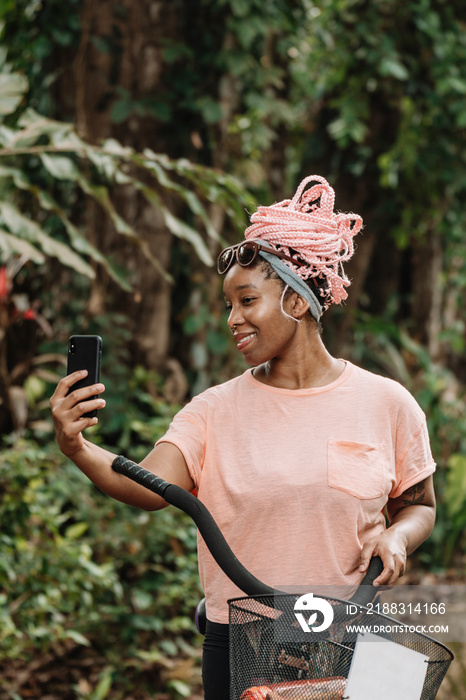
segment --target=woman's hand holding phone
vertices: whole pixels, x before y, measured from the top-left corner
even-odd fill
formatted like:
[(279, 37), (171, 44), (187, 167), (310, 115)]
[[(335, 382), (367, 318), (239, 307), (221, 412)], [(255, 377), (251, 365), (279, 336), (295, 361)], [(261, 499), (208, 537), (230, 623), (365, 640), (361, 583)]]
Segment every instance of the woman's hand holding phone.
[(83, 430), (97, 423), (97, 411), (105, 406), (105, 401), (98, 396), (106, 389), (100, 382), (100, 368), (102, 349), (102, 341), (99, 335), (74, 335), (69, 338), (68, 349), (67, 376), (60, 381), (50, 401), (57, 439), (60, 448), (68, 457), (72, 457), (84, 447), (85, 441), (82, 434)]
[(98, 417), (84, 415), (102, 409), (105, 405), (105, 400), (95, 396), (104, 392), (105, 388), (103, 384), (99, 383), (73, 390), (72, 386), (89, 375), (87, 370), (78, 370), (68, 375), (61, 380), (50, 400), (50, 404), (55, 427), (57, 442), (61, 450), (66, 456), (71, 457), (83, 448), (85, 443), (82, 431), (98, 422)]

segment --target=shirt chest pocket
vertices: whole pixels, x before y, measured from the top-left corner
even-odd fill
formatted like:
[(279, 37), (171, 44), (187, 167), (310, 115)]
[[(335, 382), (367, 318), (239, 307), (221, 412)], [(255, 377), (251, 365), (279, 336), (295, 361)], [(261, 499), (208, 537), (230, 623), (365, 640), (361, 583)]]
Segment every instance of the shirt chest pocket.
[(328, 440), (327, 471), (328, 485), (333, 488), (349, 494), (359, 499), (374, 499), (382, 496), (386, 487), (387, 469), (385, 444), (373, 445), (347, 441)]

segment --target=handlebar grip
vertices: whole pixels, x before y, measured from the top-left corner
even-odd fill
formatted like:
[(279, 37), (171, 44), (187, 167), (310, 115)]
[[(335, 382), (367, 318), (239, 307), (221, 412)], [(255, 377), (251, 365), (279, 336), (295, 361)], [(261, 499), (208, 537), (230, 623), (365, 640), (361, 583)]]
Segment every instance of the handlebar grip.
[(360, 585), (368, 585), (372, 586), (375, 579), (379, 576), (382, 571), (384, 567), (382, 560), (379, 556), (374, 556), (371, 560), (367, 571)]
[(373, 600), (378, 588), (373, 586), (373, 582), (381, 573), (384, 567), (382, 560), (379, 556), (375, 556), (371, 560), (367, 571), (358, 588), (350, 600), (353, 603), (362, 605), (366, 605)]
[(144, 468), (121, 455), (116, 457), (112, 464), (112, 469), (117, 472), (131, 479), (141, 485), (147, 488), (158, 495), (163, 498), (167, 489), (167, 488), (172, 485)]

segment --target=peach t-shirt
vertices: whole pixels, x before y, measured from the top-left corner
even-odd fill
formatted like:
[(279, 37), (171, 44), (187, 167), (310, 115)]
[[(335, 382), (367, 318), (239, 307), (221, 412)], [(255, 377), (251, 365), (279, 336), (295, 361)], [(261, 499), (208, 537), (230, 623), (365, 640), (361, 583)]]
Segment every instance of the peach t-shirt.
[[(209, 389), (196, 397), (176, 415), (167, 433), (159, 442), (169, 442), (177, 446), (183, 454), (201, 500), (209, 509), (236, 556), (251, 573), (271, 587), (357, 585), (362, 578), (358, 570), (360, 550), (365, 541), (385, 529), (384, 507), (390, 497), (394, 498), (435, 471), (424, 414), (410, 393), (398, 383), (347, 363), (345, 370), (336, 381), (324, 387), (295, 390), (278, 389), (255, 380), (251, 369), (233, 380)], [(198, 547), (200, 578), (206, 597), (208, 620), (221, 623), (228, 623), (228, 599), (244, 595), (217, 566), (199, 535)]]

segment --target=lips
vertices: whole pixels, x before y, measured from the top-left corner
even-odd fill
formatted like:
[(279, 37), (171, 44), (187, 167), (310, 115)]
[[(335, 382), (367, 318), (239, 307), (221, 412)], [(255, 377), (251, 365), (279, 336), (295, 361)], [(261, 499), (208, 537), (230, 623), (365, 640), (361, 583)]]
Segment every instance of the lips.
[(237, 344), (237, 349), (241, 351), (251, 342), (256, 335), (256, 334), (257, 333), (253, 332), (252, 333), (248, 333), (238, 334), (234, 336)]

